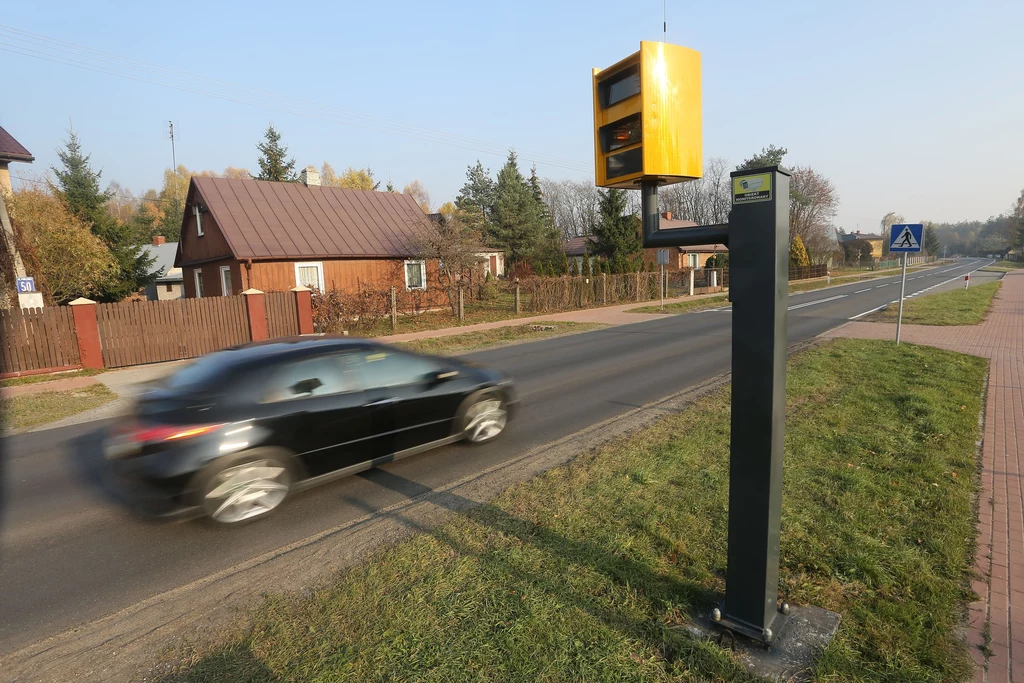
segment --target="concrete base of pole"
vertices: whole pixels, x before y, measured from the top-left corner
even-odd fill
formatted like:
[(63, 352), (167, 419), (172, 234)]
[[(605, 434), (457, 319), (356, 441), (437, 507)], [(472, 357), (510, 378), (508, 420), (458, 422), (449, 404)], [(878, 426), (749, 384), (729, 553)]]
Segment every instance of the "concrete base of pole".
[(791, 681), (812, 681), (815, 662), (823, 650), (831, 641), (838, 629), (840, 618), (838, 613), (813, 606), (792, 606), (788, 615), (779, 614), (774, 624), (778, 631), (773, 637), (771, 644), (767, 646), (758, 641), (733, 632), (706, 616), (684, 627), (693, 638), (711, 640), (724, 647), (728, 647), (751, 674), (768, 680)]

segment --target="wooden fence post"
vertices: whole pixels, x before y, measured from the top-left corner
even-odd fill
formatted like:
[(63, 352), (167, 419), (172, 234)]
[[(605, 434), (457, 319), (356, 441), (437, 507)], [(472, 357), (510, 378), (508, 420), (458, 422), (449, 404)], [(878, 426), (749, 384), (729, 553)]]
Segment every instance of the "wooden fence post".
[(642, 274), (638, 271), (635, 275), (636, 293), (636, 301), (639, 302), (641, 301), (641, 297), (640, 276)]
[(607, 273), (602, 272), (602, 305), (607, 305)]
[(520, 286), (518, 279), (515, 281), (514, 296), (514, 311), (515, 315), (519, 315), (521, 311)]
[(290, 290), (295, 294), (298, 320), (299, 335), (313, 334), (314, 330), (312, 314), (311, 295), (311, 290), (303, 286), (299, 286)]
[(83, 368), (100, 369), (104, 367), (97, 318), (97, 309), (96, 302), (85, 298), (79, 298), (70, 302), (79, 351), (80, 361)]
[(392, 331), (397, 330), (397, 298), (395, 286), (391, 286), (390, 290), (391, 322)]
[(264, 293), (257, 289), (248, 289), (241, 293), (245, 296), (246, 306), (250, 336), (250, 341), (255, 341), (264, 340), (269, 338), (264, 297)]
[(458, 289), (458, 319), (460, 322), (464, 321), (464, 292), (463, 287), (460, 281)]

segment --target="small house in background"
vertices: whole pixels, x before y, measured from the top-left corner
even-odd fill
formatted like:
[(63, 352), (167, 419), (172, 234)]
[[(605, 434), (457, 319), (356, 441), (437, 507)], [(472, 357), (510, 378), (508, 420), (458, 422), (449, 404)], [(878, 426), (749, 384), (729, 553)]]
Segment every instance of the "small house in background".
[(155, 259), (151, 271), (158, 274), (156, 281), (145, 289), (146, 298), (151, 301), (180, 299), (184, 297), (182, 269), (174, 265), (178, 242), (166, 242), (166, 238), (161, 235), (153, 236), (152, 245), (145, 248), (148, 255)]
[(222, 178), (192, 177), (187, 194), (180, 239), (174, 265), (182, 269), (184, 297), (206, 297), (238, 294), (246, 290), (287, 291), (300, 285), (316, 289), (356, 291), (360, 287), (394, 286), (400, 290), (425, 293), (427, 300), (438, 289), (431, 285), (436, 266), (420, 257), (421, 234), (431, 225), (411, 195), (320, 186), (319, 174), (309, 166), (295, 183)]
[[(666, 271), (673, 271), (704, 268), (708, 258), (718, 253), (728, 253), (727, 246), (720, 244), (708, 244), (689, 247), (670, 247), (670, 256)], [(581, 236), (569, 240), (563, 243), (563, 250), (569, 260), (575, 260), (578, 269), (582, 267), (584, 256), (591, 251), (595, 236)], [(661, 213), (659, 228), (664, 229), (695, 227), (696, 223), (687, 220), (673, 219), (671, 212)], [(643, 257), (645, 264), (657, 263), (657, 249), (644, 249)]]
[(871, 255), (873, 259), (880, 259), (883, 255), (883, 236), (869, 233), (862, 233), (858, 230), (852, 233), (841, 234), (840, 237), (841, 242), (865, 241), (871, 246)]
[[(480, 260), (481, 266), (481, 271), (483, 275), (489, 274), (493, 277), (503, 277), (505, 274), (505, 263), (504, 250), (496, 248), (484, 248), (482, 251), (475, 254)], [(444, 214), (437, 212), (428, 214), (427, 215), (428, 220), (435, 224), (441, 224), (445, 219)]]

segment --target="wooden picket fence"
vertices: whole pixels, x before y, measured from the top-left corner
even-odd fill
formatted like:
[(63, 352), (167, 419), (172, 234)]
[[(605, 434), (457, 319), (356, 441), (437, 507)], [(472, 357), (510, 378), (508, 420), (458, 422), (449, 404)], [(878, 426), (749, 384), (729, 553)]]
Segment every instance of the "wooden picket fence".
[(250, 338), (246, 306), (242, 296), (162, 301), (139, 301), (102, 304), (97, 305), (97, 319), (104, 366), (110, 368), (192, 358), (223, 348), (248, 342)]
[(31, 372), (75, 368), (80, 365), (79, 350), (71, 309), (66, 307), (0, 310), (0, 374)]
[(289, 292), (271, 292), (264, 295), (268, 334), (270, 338), (299, 335), (297, 308), (295, 296)]

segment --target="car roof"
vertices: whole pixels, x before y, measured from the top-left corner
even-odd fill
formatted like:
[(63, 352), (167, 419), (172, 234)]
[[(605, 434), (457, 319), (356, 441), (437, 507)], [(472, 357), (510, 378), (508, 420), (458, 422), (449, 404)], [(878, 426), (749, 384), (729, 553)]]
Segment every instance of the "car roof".
[(380, 347), (379, 343), (370, 340), (317, 335), (319, 336), (302, 336), (284, 337), (254, 342), (223, 349), (210, 355), (217, 357), (217, 362), (226, 367), (240, 369), (246, 366), (261, 366), (271, 363), (278, 363), (324, 353), (334, 353), (363, 348)]

